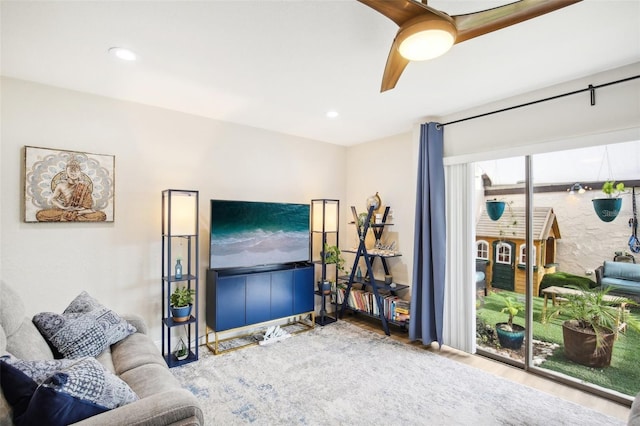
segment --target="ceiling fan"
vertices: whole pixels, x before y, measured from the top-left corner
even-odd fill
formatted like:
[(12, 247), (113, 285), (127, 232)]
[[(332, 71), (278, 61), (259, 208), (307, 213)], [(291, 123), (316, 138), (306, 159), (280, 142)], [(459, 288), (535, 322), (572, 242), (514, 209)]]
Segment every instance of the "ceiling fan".
[(431, 59), (446, 53), (453, 45), (551, 12), (583, 0), (521, 0), (495, 8), (467, 14), (450, 16), (427, 5), (427, 0), (421, 2), (413, 0), (357, 0), (392, 20), (400, 27), (392, 44), (385, 68), (381, 88), (381, 93), (394, 88), (401, 74), (410, 61)]

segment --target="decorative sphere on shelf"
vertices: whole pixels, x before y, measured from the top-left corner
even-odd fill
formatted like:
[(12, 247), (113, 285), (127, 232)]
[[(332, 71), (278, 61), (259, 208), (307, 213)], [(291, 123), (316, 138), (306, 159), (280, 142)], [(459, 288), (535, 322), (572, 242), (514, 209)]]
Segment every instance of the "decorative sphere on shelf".
[(375, 195), (368, 197), (366, 202), (367, 208), (368, 209), (373, 206), (374, 211), (376, 211), (380, 208), (381, 204), (381, 199), (377, 192), (376, 191)]

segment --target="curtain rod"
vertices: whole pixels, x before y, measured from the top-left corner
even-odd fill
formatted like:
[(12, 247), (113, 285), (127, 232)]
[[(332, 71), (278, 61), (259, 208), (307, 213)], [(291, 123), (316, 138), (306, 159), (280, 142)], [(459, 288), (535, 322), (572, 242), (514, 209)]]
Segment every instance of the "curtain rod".
[(601, 84), (596, 86), (590, 84), (588, 87), (570, 92), (568, 92), (554, 96), (533, 101), (485, 113), (460, 119), (445, 123), (440, 124), (439, 127), (441, 127), (491, 115), (508, 111), (548, 101), (589, 91), (591, 92), (591, 106), (595, 106), (595, 90), (601, 88), (629, 81), (640, 78), (640, 74), (635, 76), (629, 77), (623, 79)]

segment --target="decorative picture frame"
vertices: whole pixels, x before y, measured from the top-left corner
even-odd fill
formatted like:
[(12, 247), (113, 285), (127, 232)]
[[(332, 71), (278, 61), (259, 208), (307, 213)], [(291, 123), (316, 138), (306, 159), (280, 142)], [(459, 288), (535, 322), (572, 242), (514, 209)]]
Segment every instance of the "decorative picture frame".
[(29, 223), (36, 222), (114, 222), (115, 178), (115, 155), (93, 154), (74, 151), (25, 146), (24, 159), (24, 220)]

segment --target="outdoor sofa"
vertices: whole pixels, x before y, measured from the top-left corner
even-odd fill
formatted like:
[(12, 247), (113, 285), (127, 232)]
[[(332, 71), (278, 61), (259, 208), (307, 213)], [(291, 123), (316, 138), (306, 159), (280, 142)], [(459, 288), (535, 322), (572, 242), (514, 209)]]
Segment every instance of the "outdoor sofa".
[[(131, 402), (105, 411), (87, 418), (74, 424), (83, 425), (203, 425), (203, 415), (196, 398), (188, 390), (183, 389), (169, 370), (157, 347), (146, 334), (146, 326), (140, 317), (121, 317), (109, 310), (106, 316), (119, 318), (130, 333), (95, 357), (81, 357), (95, 368), (134, 392)], [(0, 426), (13, 425), (13, 410), (8, 401), (16, 397), (5, 393), (5, 389), (14, 395), (15, 385), (10, 384), (5, 388), (8, 378), (6, 360), (24, 364), (39, 360), (49, 364), (74, 361), (76, 366), (82, 364), (70, 359), (55, 361), (50, 345), (36, 326), (32, 320), (26, 317), (24, 305), (18, 295), (8, 286), (0, 281), (0, 354), (3, 360), (0, 365), (5, 374), (1, 379), (4, 390), (0, 395)], [(41, 418), (34, 422), (24, 421), (23, 424), (59, 424), (61, 420)], [(49, 392), (57, 397), (65, 392)], [(41, 408), (36, 406), (37, 415), (41, 415)], [(69, 314), (73, 318), (82, 314)], [(44, 390), (41, 383), (37, 389)], [(110, 397), (119, 392), (111, 392)], [(75, 348), (64, 348), (71, 351)]]
[(596, 276), (597, 284), (603, 288), (610, 288), (612, 294), (617, 294), (632, 298), (636, 300), (640, 299), (640, 264), (624, 262), (605, 261), (603, 265), (598, 267), (595, 272)]

